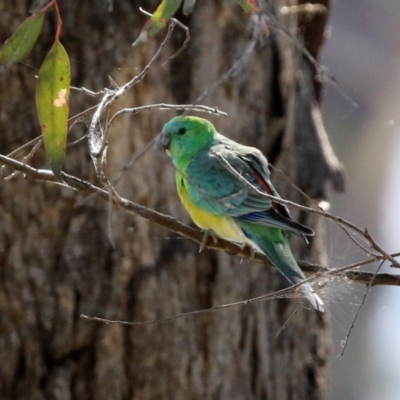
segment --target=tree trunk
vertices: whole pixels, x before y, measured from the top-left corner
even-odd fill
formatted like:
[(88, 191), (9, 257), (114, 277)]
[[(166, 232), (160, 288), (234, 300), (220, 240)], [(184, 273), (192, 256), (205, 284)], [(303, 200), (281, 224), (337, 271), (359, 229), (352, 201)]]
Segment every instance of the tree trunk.
[[(288, 286), (273, 268), (207, 249), (199, 255), (197, 244), (91, 197), (47, 183), (17, 177), (0, 185), (0, 357), (0, 399), (187, 399), (324, 399), (330, 338), (325, 316), (304, 308), (279, 335), (275, 336), (300, 301), (279, 299), (183, 318), (166, 324), (137, 326), (107, 325), (81, 319), (80, 314), (130, 321), (145, 321), (251, 298)], [(254, 23), (234, 1), (198, 1), (191, 17), (177, 16), (190, 27), (191, 39), (188, 48), (164, 67), (158, 61), (146, 78), (119, 100), (118, 107), (131, 107), (154, 103), (192, 103), (238, 61), (236, 73), (198, 102), (226, 111), (230, 117), (209, 117), (222, 133), (241, 143), (258, 147), (304, 191), (316, 199), (325, 198), (325, 186), (330, 179), (340, 189), (340, 168), (333, 156), (319, 120), (320, 83), (315, 79), (316, 69), (301, 50), (303, 32), (312, 55), (317, 55), (325, 29), (326, 13), (284, 15), (279, 11), (284, 2), (277, 0), (266, 5), (267, 14), (257, 24), (260, 34), (248, 58), (238, 62), (251, 42)], [(109, 75), (120, 85), (142, 70), (161, 43), (165, 32), (138, 48), (130, 48), (146, 19), (137, 9), (145, 3), (146, 10), (153, 11), (157, 3), (123, 0), (113, 2), (97, 1), (60, 3), (63, 20), (62, 41), (72, 61), (73, 85), (97, 91), (109, 86)], [(190, 221), (176, 195), (172, 163), (158, 150), (152, 150), (128, 168), (129, 161), (157, 134), (173, 112), (161, 112), (122, 117), (112, 129), (108, 155), (108, 174), (121, 196), (185, 221)], [(26, 63), (0, 70), (1, 154), (8, 154), (40, 133), (34, 106), (35, 73), (52, 41), (54, 30), (53, 19), (47, 16), (43, 34)], [(292, 238), (293, 250), (300, 260), (323, 262), (322, 229), (314, 216), (293, 211), (294, 217), (317, 231), (308, 246), (298, 238)], [(67, 148), (66, 172), (96, 182), (85, 140)], [(0, 39), (2, 43), (26, 16), (27, 6), (23, 0), (0, 4)], [(94, 105), (98, 100), (76, 91), (71, 94), (71, 116)], [(305, 204), (305, 199), (274, 173), (274, 182), (283, 197)], [(177, 28), (162, 57), (164, 61), (181, 47), (185, 34)], [(69, 143), (86, 134), (89, 118), (85, 117), (70, 130)], [(47, 169), (43, 148), (34, 157), (30, 164)]]

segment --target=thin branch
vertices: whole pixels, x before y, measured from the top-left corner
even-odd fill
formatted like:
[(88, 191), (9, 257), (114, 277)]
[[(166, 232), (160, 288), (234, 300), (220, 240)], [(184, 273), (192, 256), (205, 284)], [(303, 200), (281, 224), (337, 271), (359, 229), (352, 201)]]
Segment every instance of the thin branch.
[[(8, 154), (8, 157), (16, 157), (20, 153), (32, 146), (31, 150), (27, 155), (22, 158), (22, 162), (26, 163), (25, 162), (31, 159), (43, 141), (43, 136), (38, 136)], [(69, 118), (68, 121), (71, 124), (68, 130), (68, 134), (73, 125), (78, 122), (79, 122), (79, 118), (86, 114), (97, 107), (97, 104)], [(76, 144), (88, 136), (84, 134), (84, 136), (71, 143), (68, 143), (67, 146), (70, 146)], [(12, 174), (6, 177), (5, 180), (10, 180), (17, 177), (18, 175), (17, 171)], [(5, 166), (1, 166), (0, 173), (4, 174), (4, 170)]]
[(278, 337), (282, 332), (287, 327), (294, 316), (298, 314), (299, 311), (301, 306), (297, 306), (293, 312), (292, 312), (288, 318), (284, 323), (278, 330), (275, 336)]
[[(282, 176), (289, 184), (292, 188), (298, 192), (312, 204), (318, 209), (324, 212), (326, 211), (312, 198), (295, 184), (294, 182), (279, 169), (275, 167), (271, 164), (268, 164), (271, 168)], [(337, 221), (335, 221), (338, 226), (342, 229), (349, 238), (352, 241), (367, 254), (370, 254), (376, 257), (378, 255), (373, 253), (370, 249), (367, 249), (353, 237), (348, 229), (342, 224)]]
[(326, 14), (328, 12), (327, 7), (321, 4), (317, 4), (305, 3), (306, 4), (302, 4), (293, 6), (283, 6), (280, 8), (280, 12), (284, 15), (297, 14), (313, 14), (324, 13)]
[(234, 169), (224, 157), (219, 153), (215, 153), (220, 162), (224, 166), (241, 182), (248, 187), (251, 192), (261, 197), (267, 198), (276, 202), (283, 204), (325, 217), (346, 226), (352, 230), (358, 233), (370, 242), (372, 248), (382, 255), (383, 258), (391, 262), (394, 267), (400, 268), (400, 263), (380, 246), (371, 236), (367, 229), (363, 230), (354, 224), (340, 217), (334, 215), (321, 209), (315, 209), (273, 196), (259, 190), (250, 183)]
[(225, 72), (219, 80), (215, 82), (193, 101), (194, 104), (199, 103), (208, 95), (215, 91), (219, 87), (226, 81), (231, 77), (239, 73), (243, 66), (246, 64), (254, 50), (260, 33), (261, 25), (256, 21), (253, 29), (252, 38), (250, 42), (239, 59), (233, 64), (229, 70)]
[[(181, 313), (170, 317), (145, 321), (137, 321), (137, 322), (106, 319), (94, 316), (88, 316), (80, 313), (81, 318), (108, 324), (118, 324), (130, 326), (151, 325), (156, 325), (174, 321), (181, 318), (196, 315), (209, 314), (219, 310), (251, 304), (281, 297), (283, 297), (305, 283), (318, 279), (318, 276), (315, 275), (299, 283), (272, 293), (245, 300), (221, 305), (217, 305), (209, 308)], [(277, 334), (277, 335), (285, 328), (292, 318), (298, 311), (300, 306), (296, 308), (296, 309), (280, 329)], [(325, 276), (331, 275), (336, 272), (336, 270), (332, 270), (325, 273)], [(363, 300), (364, 301), (371, 285), (369, 285)], [(350, 267), (344, 267), (340, 269), (342, 271)], [(374, 278), (378, 276), (375, 272)], [(347, 337), (350, 335), (350, 330)]]
[(340, 223), (337, 222), (337, 225), (342, 229), (352, 242), (367, 254), (370, 254), (374, 256), (376, 256), (378, 255), (370, 250), (372, 249), (368, 249), (365, 247), (359, 242), (356, 239), (347, 228)]
[(35, 145), (38, 141), (42, 141), (43, 139), (42, 135), (37, 137), (24, 144), (16, 149), (7, 155), (9, 156), (10, 158), (15, 156), (24, 150), (28, 148), (33, 145)]
[(154, 104), (142, 106), (131, 108), (125, 108), (115, 113), (111, 118), (107, 124), (106, 129), (108, 132), (117, 118), (123, 115), (128, 114), (135, 114), (141, 112), (152, 112), (162, 110), (188, 110), (193, 111), (210, 113), (211, 114), (227, 116), (227, 113), (219, 110), (218, 107), (209, 107), (201, 105), (190, 104), (182, 105), (177, 105), (162, 103)]
[(73, 90), (80, 92), (82, 92), (92, 97), (95, 97), (106, 94), (105, 93), (105, 91), (103, 90), (96, 92), (94, 92), (84, 87), (78, 87), (70, 86), (70, 89)]
[[(37, 150), (40, 146), (42, 142), (42, 140), (38, 140), (34, 141), (31, 141), (30, 143), (34, 142), (34, 145), (30, 151), (27, 155), (23, 157), (22, 161), (24, 164), (31, 160), (33, 156)], [(7, 181), (17, 177), (18, 176), (20, 172), (18, 171), (14, 171), (14, 172), (4, 178), (5, 181)]]
[(313, 278), (309, 278), (308, 280), (278, 291), (242, 301), (235, 302), (221, 305), (217, 305), (206, 309), (196, 310), (178, 314), (167, 318), (144, 321), (130, 322), (132, 321), (111, 320), (98, 317), (93, 317), (82, 314), (79, 316), (84, 319), (110, 324), (118, 324), (132, 326), (148, 325), (161, 324), (174, 321), (178, 319), (190, 316), (205, 314), (209, 314), (219, 310), (252, 304), (275, 298), (282, 297), (291, 292), (305, 282), (307, 282)]
[(354, 327), (359, 314), (366, 300), (368, 294), (370, 290), (374, 283), (375, 279), (377, 276), (385, 261), (386, 260), (382, 260), (380, 264), (370, 282), (367, 286), (367, 288), (365, 292), (361, 303), (358, 308), (351, 325), (348, 332), (347, 333), (343, 343), (342, 350), (338, 358), (339, 359), (344, 355), (345, 349), (346, 349), (349, 338)]
[[(109, 202), (111, 197), (112, 203), (122, 209), (133, 214), (138, 215), (149, 221), (172, 231), (201, 245), (204, 238), (204, 232), (190, 227), (169, 216), (135, 203), (123, 198), (119, 198), (110, 195), (109, 191), (98, 187), (86, 181), (62, 172), (62, 181), (57, 179), (50, 170), (37, 169), (6, 156), (0, 155), (0, 163), (8, 166), (20, 171), (28, 178), (45, 181), (51, 183), (59, 184), (79, 192), (91, 194), (104, 201)], [(336, 270), (330, 270), (325, 267), (300, 261), (298, 264), (308, 275), (320, 273), (325, 274), (340, 274), (356, 283), (365, 284), (369, 284), (374, 274), (366, 272), (352, 271), (351, 270), (360, 266), (367, 265), (383, 259), (381, 255), (380, 257), (371, 257), (367, 259)], [(209, 237), (205, 245), (208, 249), (221, 250), (229, 254), (249, 259), (271, 266), (272, 265), (266, 256), (257, 252), (253, 255), (250, 249), (219, 238)], [(400, 276), (392, 274), (379, 274), (374, 280), (373, 285), (383, 285), (400, 286)], [(394, 253), (390, 257), (399, 257), (400, 253)]]
[(163, 68), (168, 62), (175, 58), (182, 52), (186, 49), (190, 40), (190, 32), (189, 28), (179, 21), (174, 18), (171, 18), (180, 28), (184, 30), (185, 34), (185, 39), (182, 45), (179, 49), (165, 61), (161, 64)]
[(167, 35), (152, 58), (142, 71), (132, 79), (119, 88), (113, 90), (107, 89), (104, 96), (92, 118), (88, 133), (90, 154), (95, 167), (98, 178), (103, 182), (107, 180), (105, 175), (103, 166), (106, 159), (106, 152), (108, 144), (108, 137), (109, 133), (107, 129), (101, 129), (100, 120), (106, 108), (124, 94), (128, 90), (138, 83), (144, 78), (155, 61), (157, 59), (169, 40), (175, 26), (175, 22), (172, 21), (169, 25)]
[[(178, 56), (187, 46), (190, 40), (190, 31), (188, 27), (178, 20), (174, 18), (170, 18), (170, 20), (174, 22), (179, 27), (184, 30), (185, 34), (185, 39), (180, 49), (171, 56), (164, 62), (163, 61), (162, 66), (164, 66), (170, 61)], [(144, 15), (152, 17), (152, 14), (144, 10), (143, 8), (139, 7), (139, 11), (141, 11)]]
[[(264, 23), (269, 30), (276, 32), (274, 33), (282, 34), (291, 40), (295, 46), (313, 66), (316, 72), (316, 79), (321, 82), (327, 81), (333, 84), (340, 94), (348, 101), (349, 101), (353, 108), (357, 109), (359, 106), (343, 89), (337, 82), (335, 78), (331, 75), (328, 68), (320, 64), (316, 58), (308, 51), (302, 42), (296, 37), (295, 32), (291, 32), (276, 16), (271, 13), (264, 10), (260, 16), (264, 19)], [(294, 6), (284, 6), (280, 8), (280, 14), (289, 16), (297, 14), (311, 13), (320, 13), (329, 11), (325, 6), (318, 4), (312, 4), (308, 3)]]
[[(324, 274), (326, 278), (329, 275), (335, 275), (338, 271), (343, 272), (352, 266), (347, 266), (337, 270), (333, 270), (312, 276), (305, 280), (299, 283), (272, 293), (241, 301), (220, 305), (214, 306), (210, 308), (181, 313), (170, 317), (145, 321), (138, 321), (136, 322), (106, 319), (94, 316), (93, 317), (82, 314), (79, 314), (81, 318), (108, 324), (118, 324), (130, 326), (148, 325), (161, 324), (174, 321), (178, 319), (190, 316), (212, 313), (219, 310), (261, 302), (269, 299), (273, 299), (283, 297), (288, 293), (291, 292), (307, 282), (313, 281), (319, 278), (319, 275)], [(378, 269), (373, 275), (372, 281), (370, 281), (362, 302), (353, 321), (352, 325), (346, 337), (346, 344), (358, 314), (375, 279), (380, 275), (377, 274), (385, 261), (383, 259)], [(298, 306), (281, 328), (277, 332), (276, 336), (278, 336), (287, 325), (300, 308), (300, 306)]]

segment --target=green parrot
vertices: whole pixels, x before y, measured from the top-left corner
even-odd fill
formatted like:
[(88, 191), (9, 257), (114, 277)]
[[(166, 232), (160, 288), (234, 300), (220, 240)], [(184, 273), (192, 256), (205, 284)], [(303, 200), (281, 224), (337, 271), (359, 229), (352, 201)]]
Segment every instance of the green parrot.
[[(296, 261), (289, 247), (287, 232), (292, 232), (301, 235), (314, 235), (313, 230), (292, 220), (287, 206), (269, 199), (264, 193), (279, 197), (270, 180), (268, 161), (258, 149), (240, 144), (218, 133), (212, 123), (204, 119), (192, 116), (177, 116), (164, 125), (160, 139), (163, 146), (175, 166), (177, 191), (181, 201), (196, 225), (207, 232), (211, 231), (218, 237), (241, 244), (248, 244), (255, 250), (266, 255), (271, 262), (286, 278), (293, 285), (303, 282), (306, 278)], [(324, 304), (308, 282), (298, 287), (316, 310), (324, 312)]]

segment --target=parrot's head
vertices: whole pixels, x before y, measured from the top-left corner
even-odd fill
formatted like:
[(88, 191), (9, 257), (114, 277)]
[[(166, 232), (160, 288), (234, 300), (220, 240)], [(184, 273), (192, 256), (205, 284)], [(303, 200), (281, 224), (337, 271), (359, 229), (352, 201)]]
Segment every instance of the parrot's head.
[(174, 162), (180, 160), (189, 159), (195, 155), (204, 148), (212, 144), (216, 130), (212, 123), (204, 119), (192, 116), (179, 116), (172, 119), (163, 126), (160, 139), (163, 146), (167, 153)]

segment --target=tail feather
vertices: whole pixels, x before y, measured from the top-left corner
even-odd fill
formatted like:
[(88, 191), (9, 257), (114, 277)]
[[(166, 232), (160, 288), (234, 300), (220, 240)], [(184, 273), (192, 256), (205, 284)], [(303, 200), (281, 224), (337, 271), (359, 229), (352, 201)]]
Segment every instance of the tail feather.
[[(288, 281), (294, 285), (301, 283), (306, 279), (304, 274), (298, 265), (290, 249), (288, 240), (285, 233), (280, 229), (262, 226), (245, 222), (239, 222), (243, 232), (248, 239), (254, 244), (256, 248), (266, 255), (275, 267), (285, 276)], [(314, 308), (320, 312), (324, 312), (324, 304), (320, 297), (315, 292), (310, 284), (307, 282), (299, 286), (300, 290)]]
[(302, 292), (312, 306), (318, 311), (323, 312), (325, 311), (324, 304), (320, 297), (317, 295), (312, 287), (309, 283), (305, 283), (300, 286), (301, 293)]

